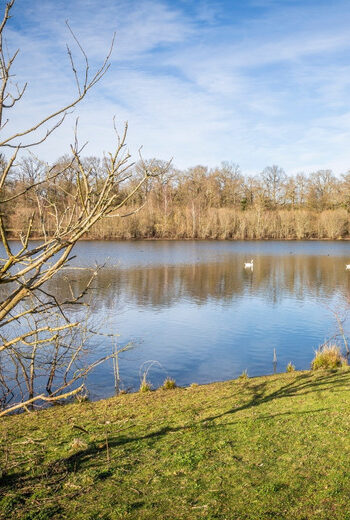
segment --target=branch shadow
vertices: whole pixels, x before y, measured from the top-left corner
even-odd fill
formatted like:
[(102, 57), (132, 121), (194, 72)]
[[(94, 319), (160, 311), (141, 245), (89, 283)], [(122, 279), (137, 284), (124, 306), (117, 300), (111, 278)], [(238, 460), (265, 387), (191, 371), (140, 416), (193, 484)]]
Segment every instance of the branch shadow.
[(213, 421), (227, 415), (236, 413), (240, 411), (246, 410), (274, 400), (292, 397), (296, 395), (306, 395), (321, 390), (325, 390), (326, 385), (331, 386), (333, 391), (337, 390), (347, 382), (350, 390), (350, 372), (338, 373), (340, 372), (335, 370), (331, 372), (320, 376), (315, 379), (310, 380), (310, 374), (301, 374), (291, 381), (277, 390), (269, 394), (265, 395), (265, 391), (268, 385), (267, 382), (252, 384), (249, 388), (252, 394), (251, 399), (246, 403), (240, 406), (232, 408), (224, 412), (217, 414), (205, 419), (207, 421)]
[[(108, 443), (91, 444), (86, 449), (82, 449), (67, 457), (58, 459), (44, 467), (39, 475), (29, 475), (23, 472), (0, 479), (0, 487), (24, 487), (33, 486), (36, 482), (44, 480), (50, 485), (64, 480), (70, 473), (79, 471), (82, 466), (92, 459), (108, 453), (114, 448), (146, 440), (154, 442), (167, 435), (182, 431), (191, 430), (194, 426), (211, 425), (215, 428), (221, 427), (248, 419), (242, 418), (236, 421), (215, 425), (215, 421), (226, 416), (233, 416), (241, 411), (247, 410), (272, 401), (291, 397), (295, 395), (302, 396), (325, 389), (330, 385), (333, 391), (350, 390), (350, 371), (342, 373), (334, 371), (311, 379), (309, 374), (301, 374), (280, 388), (266, 395), (267, 382), (259, 383), (252, 381), (244, 389), (250, 391), (251, 395), (247, 402), (239, 406), (231, 408), (221, 413), (193, 420), (188, 425), (174, 426), (169, 425), (143, 435), (135, 436), (123, 434), (108, 438)], [(279, 416), (294, 415), (302, 415), (310, 413), (317, 413), (328, 410), (329, 407), (300, 411), (292, 411), (258, 416), (253, 420), (265, 420)], [(234, 386), (235, 393), (239, 390), (239, 386)], [(109, 477), (108, 470), (105, 476)], [(102, 465), (101, 460), (97, 462)]]

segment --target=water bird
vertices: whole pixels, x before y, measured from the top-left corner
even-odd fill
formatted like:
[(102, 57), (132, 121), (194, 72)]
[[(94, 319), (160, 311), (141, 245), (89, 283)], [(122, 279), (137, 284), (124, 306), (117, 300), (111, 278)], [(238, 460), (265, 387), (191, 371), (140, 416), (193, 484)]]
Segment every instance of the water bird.
[(245, 262), (244, 264), (244, 268), (249, 268), (253, 269), (253, 260), (252, 258), (250, 262)]

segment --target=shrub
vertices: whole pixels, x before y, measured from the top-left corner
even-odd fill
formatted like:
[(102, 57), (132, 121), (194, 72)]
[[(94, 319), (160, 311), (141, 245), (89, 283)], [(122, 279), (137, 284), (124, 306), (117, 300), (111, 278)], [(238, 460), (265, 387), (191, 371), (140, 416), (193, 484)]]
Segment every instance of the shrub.
[(162, 386), (163, 389), (166, 390), (175, 389), (177, 386), (175, 380), (169, 377), (167, 377), (164, 382)]
[(346, 360), (341, 354), (340, 348), (336, 345), (323, 345), (315, 352), (315, 356), (311, 363), (311, 370), (326, 369), (332, 369), (340, 367), (347, 364)]
[(295, 370), (295, 366), (291, 363), (293, 362), (289, 362), (286, 368), (286, 372), (288, 373), (290, 372), (294, 372)]

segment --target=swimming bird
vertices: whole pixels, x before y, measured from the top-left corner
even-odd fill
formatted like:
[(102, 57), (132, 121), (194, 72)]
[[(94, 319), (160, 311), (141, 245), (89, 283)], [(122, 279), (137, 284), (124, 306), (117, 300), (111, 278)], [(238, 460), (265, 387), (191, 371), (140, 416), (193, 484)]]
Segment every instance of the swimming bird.
[[(253, 259), (251, 259), (251, 262), (245, 262), (244, 264), (244, 268), (249, 268), (253, 269)], [(349, 267), (350, 269), (350, 266)]]

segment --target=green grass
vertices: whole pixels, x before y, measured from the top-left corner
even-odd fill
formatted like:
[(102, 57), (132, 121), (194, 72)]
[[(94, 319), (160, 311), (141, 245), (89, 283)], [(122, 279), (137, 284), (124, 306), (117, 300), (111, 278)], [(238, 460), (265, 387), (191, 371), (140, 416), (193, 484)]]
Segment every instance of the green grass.
[(58, 407), (35, 413), (3, 418), (0, 423), (2, 469), (0, 519), (42, 520), (55, 519), (99, 520), (134, 519), (192, 519), (263, 520), (267, 519), (322, 520), (350, 519), (350, 369), (343, 368), (336, 371), (296, 372), (265, 377), (200, 386), (126, 395), (94, 403), (88, 402)]

